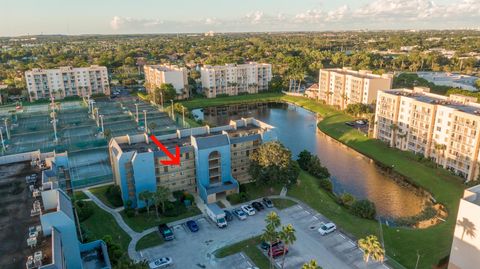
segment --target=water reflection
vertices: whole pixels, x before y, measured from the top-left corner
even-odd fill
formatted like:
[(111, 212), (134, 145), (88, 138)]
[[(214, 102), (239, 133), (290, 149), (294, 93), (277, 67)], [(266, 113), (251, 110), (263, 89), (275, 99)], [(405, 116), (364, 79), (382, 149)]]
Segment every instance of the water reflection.
[(316, 115), (302, 108), (293, 105), (281, 104), (258, 104), (252, 105), (228, 106), (193, 110), (194, 114), (208, 122), (215, 125), (227, 124), (230, 119), (237, 119), (241, 117), (255, 117), (276, 127), (277, 136), (280, 141), (291, 150), (294, 156), (305, 149), (317, 154), (322, 162), (329, 170), (331, 174), (335, 193), (349, 192), (359, 198), (367, 198), (375, 203), (379, 215), (389, 217), (411, 216), (421, 212), (423, 205), (423, 199), (407, 189), (400, 186), (380, 172), (380, 171), (369, 159), (322, 134), (316, 127)]

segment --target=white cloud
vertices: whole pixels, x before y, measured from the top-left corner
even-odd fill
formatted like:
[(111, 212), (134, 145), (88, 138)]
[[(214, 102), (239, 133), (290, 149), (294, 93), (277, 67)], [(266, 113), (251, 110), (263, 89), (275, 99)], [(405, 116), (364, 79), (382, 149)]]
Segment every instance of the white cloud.
[(348, 5), (342, 5), (332, 10), (316, 9), (309, 9), (295, 14), (287, 13), (269, 14), (261, 10), (253, 11), (236, 18), (202, 18), (190, 21), (164, 21), (157, 19), (140, 19), (115, 16), (110, 22), (111, 28), (116, 31), (129, 32), (188, 32), (213, 30), (218, 31), (253, 31), (288, 30), (327, 30), (367, 28), (374, 29), (405, 28), (451, 28), (456, 26), (467, 27), (477, 27), (480, 20), (480, 0), (460, 0), (452, 1), (446, 4), (439, 4), (437, 0), (374, 0), (367, 4), (354, 8)]

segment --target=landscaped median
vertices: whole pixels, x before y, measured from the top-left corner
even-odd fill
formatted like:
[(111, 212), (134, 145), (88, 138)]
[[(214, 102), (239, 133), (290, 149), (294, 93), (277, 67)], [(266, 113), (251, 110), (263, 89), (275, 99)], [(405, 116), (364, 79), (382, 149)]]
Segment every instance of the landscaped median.
[(382, 225), (383, 236), (378, 222), (361, 219), (352, 215), (338, 204), (322, 190), (318, 186), (314, 178), (303, 171), (300, 176), (300, 184), (290, 189), (288, 194), (299, 199), (337, 223), (339, 227), (347, 233), (359, 238), (373, 233), (384, 239), (387, 255), (408, 268), (415, 268), (418, 253), (420, 257), (418, 268), (430, 268), (438, 263), (438, 261), (449, 254), (454, 230), (459, 201), (465, 188), (460, 179), (444, 169), (434, 168), (418, 161), (416, 156), (411, 153), (392, 149), (382, 142), (369, 138), (362, 133), (345, 125), (345, 121), (352, 121), (352, 117), (331, 107), (307, 98), (282, 95), (278, 94), (258, 94), (212, 99), (199, 99), (183, 102), (184, 106), (190, 109), (203, 107), (244, 103), (275, 101), (292, 103), (319, 114), (323, 119), (318, 125), (319, 129), (331, 137), (376, 161), (380, 166), (387, 167), (394, 172), (400, 174), (413, 185), (423, 188), (431, 194), (436, 200), (447, 208), (449, 215), (444, 223), (425, 229), (396, 228)]
[(258, 247), (261, 242), (260, 236), (256, 236), (258, 237), (253, 237), (236, 243), (220, 249), (215, 252), (215, 258), (223, 258), (240, 252), (244, 252), (255, 264), (255, 265), (261, 269), (269, 269), (269, 260), (262, 252)]

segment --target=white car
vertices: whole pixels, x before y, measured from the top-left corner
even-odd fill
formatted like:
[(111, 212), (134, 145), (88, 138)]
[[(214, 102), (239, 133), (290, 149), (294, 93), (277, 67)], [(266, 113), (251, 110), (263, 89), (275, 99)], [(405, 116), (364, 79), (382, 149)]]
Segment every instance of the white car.
[(321, 235), (326, 235), (335, 231), (336, 230), (336, 226), (333, 222), (325, 223), (322, 222), (318, 231)]
[(255, 215), (256, 211), (255, 210), (252, 206), (248, 205), (245, 205), (241, 206), (241, 208), (244, 212), (250, 216)]
[(173, 263), (173, 262), (172, 258), (168, 257), (161, 257), (163, 258), (156, 259), (150, 262), (149, 264), (149, 268), (152, 269), (157, 269), (170, 267)]

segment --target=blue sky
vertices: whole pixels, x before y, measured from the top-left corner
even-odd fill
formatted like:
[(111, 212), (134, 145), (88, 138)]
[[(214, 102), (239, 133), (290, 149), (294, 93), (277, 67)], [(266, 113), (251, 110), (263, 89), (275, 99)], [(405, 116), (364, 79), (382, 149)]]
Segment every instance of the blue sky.
[(203, 32), (211, 30), (218, 32), (260, 31), (308, 31), (378, 29), (425, 29), (480, 28), (480, 0), (299, 0), (130, 0), (0, 0), (0, 36), (7, 36), (31, 34), (113, 34), (150, 33)]

